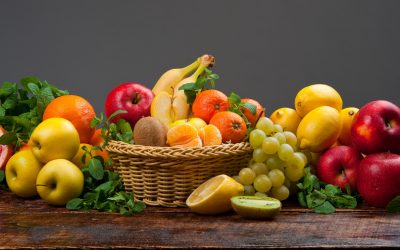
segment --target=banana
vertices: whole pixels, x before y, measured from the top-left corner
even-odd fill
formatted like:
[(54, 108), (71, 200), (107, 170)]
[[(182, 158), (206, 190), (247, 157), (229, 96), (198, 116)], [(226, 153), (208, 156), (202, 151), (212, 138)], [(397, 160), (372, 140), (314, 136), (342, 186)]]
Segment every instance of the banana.
[(178, 89), (181, 87), (181, 86), (187, 83), (192, 83), (196, 82), (199, 76), (203, 73), (205, 69), (211, 65), (213, 65), (215, 61), (215, 58), (211, 55), (209, 55), (205, 54), (199, 58), (199, 64), (200, 64), (194, 73), (190, 76), (180, 81), (174, 88), (174, 95), (183, 94), (184, 96), (184, 91)]
[(171, 69), (167, 71), (163, 74), (161, 76), (154, 86), (152, 90), (155, 95), (156, 95), (162, 91), (166, 91), (170, 94), (172, 94), (176, 84), (177, 84), (183, 79), (190, 73), (200, 66), (200, 58), (197, 58), (194, 62), (187, 66), (182, 68), (179, 68)]

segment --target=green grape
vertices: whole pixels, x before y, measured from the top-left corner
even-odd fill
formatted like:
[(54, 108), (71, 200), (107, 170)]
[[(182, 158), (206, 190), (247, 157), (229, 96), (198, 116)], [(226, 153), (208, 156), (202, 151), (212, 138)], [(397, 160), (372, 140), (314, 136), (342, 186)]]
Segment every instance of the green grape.
[(272, 121), (272, 120), (267, 117), (261, 117), (258, 121), (256, 125), (256, 129), (260, 129), (267, 135), (269, 135), (273, 133), (274, 131), (274, 125)]
[(300, 152), (303, 153), (307, 158), (307, 162), (311, 162), (313, 158), (312, 153), (309, 151), (305, 150)]
[(244, 185), (251, 185), (253, 182), (256, 176), (255, 172), (250, 168), (242, 168), (239, 173), (240, 183)]
[(263, 174), (267, 174), (268, 170), (267, 166), (266, 165), (266, 164), (259, 162), (261, 163), (253, 163), (255, 164), (251, 165), (251, 169), (255, 172), (256, 176)]
[(284, 131), (283, 133), (286, 139), (286, 143), (290, 145), (291, 146), (293, 147), (291, 148), (296, 148), (297, 146), (297, 138), (295, 134), (293, 132), (289, 131)]
[(289, 144), (285, 143), (283, 144), (281, 144), (279, 149), (278, 151), (278, 155), (280, 159), (286, 162), (290, 160), (293, 156), (294, 152), (292, 147)]
[(253, 149), (260, 147), (263, 142), (263, 141), (266, 137), (265, 133), (261, 130), (259, 129), (255, 129), (250, 132), (249, 139), (250, 145), (251, 145)]
[(255, 161), (256, 162), (263, 162), (267, 160), (268, 159), (268, 155), (263, 152), (262, 148), (257, 148), (253, 150), (253, 158)]
[(258, 176), (254, 179), (254, 181), (253, 185), (256, 191), (266, 193), (264, 192), (268, 192), (271, 189), (272, 185), (271, 181), (268, 177), (267, 175), (263, 174)]
[(272, 136), (278, 140), (280, 144), (282, 144), (286, 143), (286, 139), (285, 135), (281, 132), (278, 132), (276, 133)]
[(240, 179), (238, 175), (234, 176), (232, 176), (233, 179), (240, 183), (241, 183)]
[(263, 140), (262, 145), (262, 149), (264, 153), (269, 154), (275, 154), (278, 150), (280, 146), (280, 144), (276, 137), (267, 137)]
[(283, 172), (281, 170), (277, 169), (272, 169), (274, 170), (269, 171), (268, 176), (271, 181), (273, 187), (278, 187), (283, 185), (285, 180), (285, 176)]
[(253, 186), (254, 185), (244, 185), (244, 195), (250, 195), (250, 196), (254, 195), (256, 191), (255, 190)]
[(279, 124), (274, 124), (273, 127), (273, 129), (275, 133), (282, 132), (283, 132), (283, 129), (281, 125)]
[(293, 165), (289, 165), (289, 166), (285, 168), (285, 175), (290, 181), (295, 182), (299, 181), (303, 176), (304, 175), (303, 170), (304, 170), (304, 166), (302, 167), (297, 167)]
[(277, 155), (275, 155), (267, 159), (266, 164), (268, 168), (268, 169), (272, 170), (273, 169), (278, 169), (282, 171), (284, 170), (285, 164)]
[(302, 152), (295, 152), (294, 155), (298, 155), (299, 156), (303, 159), (304, 163), (305, 164), (309, 163), (308, 162), (307, 156)]
[(252, 158), (251, 158), (248, 164), (248, 167), (252, 167), (250, 166), (252, 165), (257, 162)]
[(262, 192), (256, 192), (254, 195), (254, 196), (267, 197), (267, 194)]
[(293, 153), (293, 155), (289, 162), (288, 163), (289, 166), (292, 166), (298, 168), (304, 168), (304, 167), (306, 163), (304, 160), (304, 158), (300, 154), (302, 153), (295, 152), (297, 153)]
[(281, 201), (286, 200), (289, 196), (289, 189), (285, 186), (283, 185), (278, 187), (274, 187), (271, 189), (271, 193), (272, 197), (273, 197)]

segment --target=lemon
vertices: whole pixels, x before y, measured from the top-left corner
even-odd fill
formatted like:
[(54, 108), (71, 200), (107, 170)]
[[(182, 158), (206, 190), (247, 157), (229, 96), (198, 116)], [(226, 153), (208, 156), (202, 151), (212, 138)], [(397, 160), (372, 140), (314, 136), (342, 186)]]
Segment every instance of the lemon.
[(280, 124), (285, 131), (290, 131), (296, 134), (297, 128), (301, 120), (301, 118), (294, 109), (285, 107), (283, 107), (276, 110), (271, 114), (270, 119), (276, 124)]
[(340, 111), (340, 116), (341, 130), (338, 141), (343, 145), (351, 146), (351, 140), (350, 133), (351, 127), (353, 120), (359, 109), (354, 107), (349, 107)]
[(193, 117), (188, 120), (188, 123), (192, 125), (199, 131), (199, 130), (207, 125), (207, 123), (203, 120), (201, 118)]
[(231, 198), (235, 196), (243, 195), (244, 191), (244, 186), (232, 178), (226, 175), (222, 174), (211, 178), (202, 184), (192, 192), (186, 201), (186, 205), (193, 211), (197, 213), (204, 214), (217, 214), (226, 212), (232, 209), (231, 202)]
[(304, 117), (307, 113), (316, 108), (320, 106), (329, 106), (341, 111), (343, 103), (342, 99), (338, 92), (330, 86), (325, 84), (314, 84), (306, 87), (300, 90), (297, 94), (295, 98), (295, 108), (297, 112), (300, 117)]
[(303, 118), (298, 127), (297, 132), (297, 136), (299, 143), (299, 148), (302, 150), (306, 149), (315, 152), (320, 152), (332, 145), (337, 139), (339, 135), (340, 131), (340, 117), (339, 112), (334, 108), (327, 106), (321, 106), (311, 111)]

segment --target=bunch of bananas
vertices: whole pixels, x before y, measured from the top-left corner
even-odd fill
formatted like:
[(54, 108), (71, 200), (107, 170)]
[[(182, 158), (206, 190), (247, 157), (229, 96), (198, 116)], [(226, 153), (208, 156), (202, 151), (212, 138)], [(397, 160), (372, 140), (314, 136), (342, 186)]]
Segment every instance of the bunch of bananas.
[(190, 64), (182, 68), (177, 68), (171, 69), (162, 74), (161, 76), (154, 86), (152, 90), (155, 95), (151, 108), (151, 116), (159, 119), (167, 126), (180, 119), (188, 119), (190, 112), (190, 108), (183, 90), (178, 90), (181, 86), (187, 83), (191, 83), (196, 82), (200, 75), (204, 72), (206, 68), (212, 66), (215, 62), (214, 56), (205, 54)]

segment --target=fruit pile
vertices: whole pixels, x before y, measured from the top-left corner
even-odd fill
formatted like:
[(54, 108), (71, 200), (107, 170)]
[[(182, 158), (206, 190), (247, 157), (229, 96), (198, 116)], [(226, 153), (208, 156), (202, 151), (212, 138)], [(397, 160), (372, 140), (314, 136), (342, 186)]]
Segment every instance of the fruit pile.
[[(65, 205), (70, 209), (93, 209), (131, 214), (142, 211), (145, 204), (135, 200), (133, 194), (125, 192), (119, 175), (113, 172), (112, 161), (104, 148), (110, 140), (118, 140), (133, 144), (154, 147), (171, 147), (184, 148), (217, 146), (222, 144), (249, 143), (253, 149), (252, 160), (234, 176), (220, 175), (212, 177), (191, 193), (185, 204), (195, 212), (206, 214), (218, 214), (233, 209), (240, 215), (250, 218), (271, 218), (280, 211), (281, 202), (293, 197), (298, 199), (299, 204), (321, 213), (332, 213), (337, 208), (353, 208), (357, 206), (358, 195), (370, 205), (380, 207), (388, 206), (391, 211), (398, 211), (400, 200), (400, 109), (396, 104), (383, 100), (373, 101), (360, 108), (350, 107), (344, 108), (341, 96), (334, 88), (326, 84), (314, 84), (301, 89), (294, 98), (294, 108), (282, 107), (266, 116), (265, 110), (258, 101), (248, 98), (242, 98), (234, 93), (227, 95), (215, 88), (215, 82), (219, 77), (209, 69), (215, 64), (215, 57), (204, 54), (186, 67), (168, 70), (161, 76), (151, 90), (140, 83), (128, 82), (118, 85), (108, 93), (105, 102), (105, 115), (96, 116), (92, 106), (83, 97), (72, 95), (36, 78), (26, 78), (21, 81), (22, 88), (7, 82), (0, 87), (0, 144), (0, 169), (5, 170), (5, 179), (10, 190), (21, 197), (32, 197), (38, 195), (52, 205)], [(4, 175), (0, 170), (0, 185)]]

